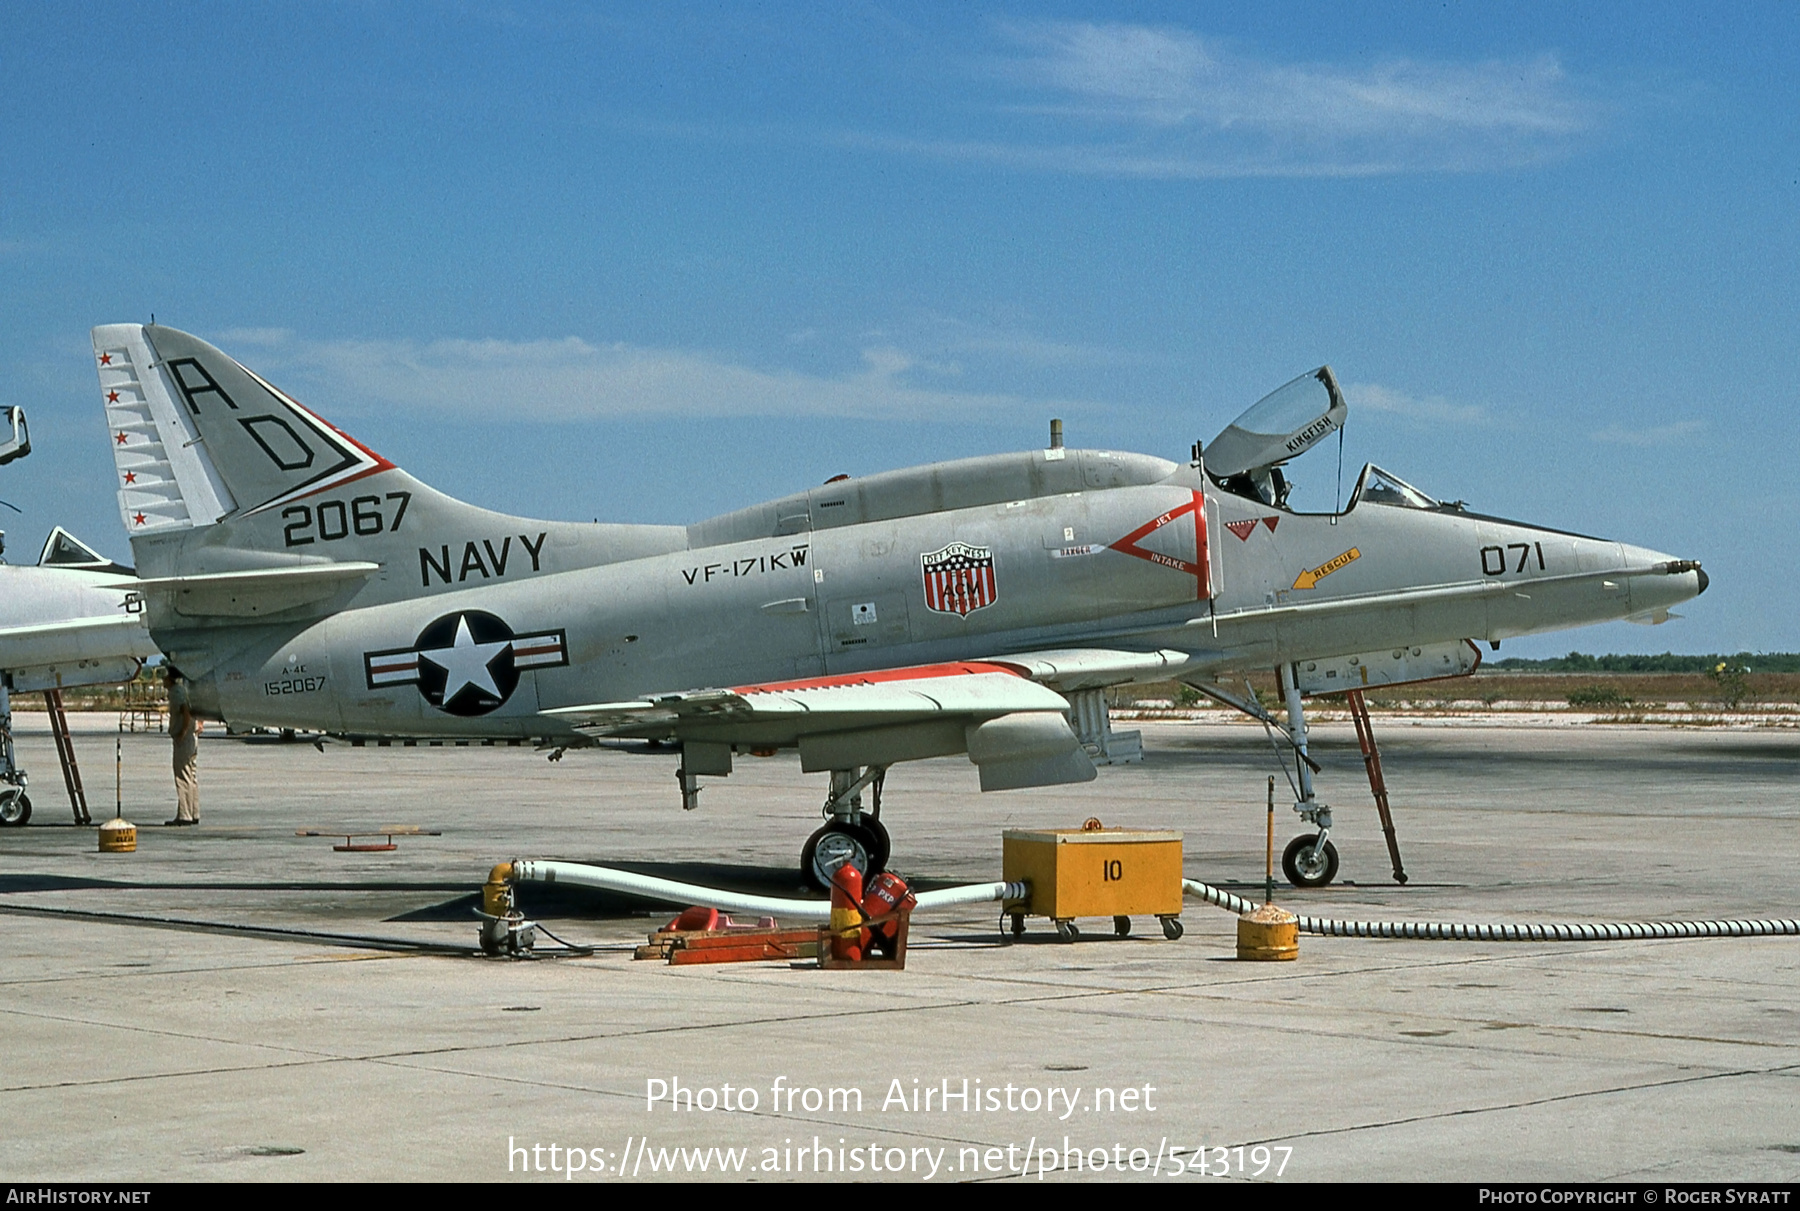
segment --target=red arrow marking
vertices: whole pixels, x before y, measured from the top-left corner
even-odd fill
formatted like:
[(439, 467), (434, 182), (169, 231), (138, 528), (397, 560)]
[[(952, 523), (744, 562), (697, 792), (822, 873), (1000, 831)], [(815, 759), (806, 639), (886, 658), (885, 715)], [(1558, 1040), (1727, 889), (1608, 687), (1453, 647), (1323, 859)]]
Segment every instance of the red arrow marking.
[[(1146, 523), (1110, 545), (1110, 549), (1191, 575), (1196, 578), (1196, 600), (1204, 600), (1210, 587), (1210, 582), (1203, 495), (1195, 491), (1190, 501)], [(1144, 549), (1138, 545), (1139, 540), (1190, 513), (1195, 517), (1196, 557), (1190, 562)]]

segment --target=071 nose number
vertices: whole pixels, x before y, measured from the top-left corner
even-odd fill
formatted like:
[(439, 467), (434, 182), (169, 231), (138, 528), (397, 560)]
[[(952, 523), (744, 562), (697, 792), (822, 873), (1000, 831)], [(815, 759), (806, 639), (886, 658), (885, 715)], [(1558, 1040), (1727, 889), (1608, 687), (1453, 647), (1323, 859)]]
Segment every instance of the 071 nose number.
[(1518, 551), (1517, 566), (1511, 570), (1524, 573), (1534, 553), (1536, 565), (1539, 570), (1546, 570), (1546, 564), (1541, 543), (1511, 543), (1504, 546), (1485, 546), (1480, 549), (1483, 573), (1489, 576), (1498, 576), (1508, 572), (1509, 552)]

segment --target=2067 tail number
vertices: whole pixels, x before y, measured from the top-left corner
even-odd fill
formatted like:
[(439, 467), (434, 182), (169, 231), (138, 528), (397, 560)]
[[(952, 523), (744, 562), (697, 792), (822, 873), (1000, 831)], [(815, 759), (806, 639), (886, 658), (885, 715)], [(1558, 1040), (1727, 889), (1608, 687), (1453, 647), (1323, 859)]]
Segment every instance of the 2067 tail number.
[[(401, 491), (387, 493), (385, 499), (376, 495), (360, 496), (348, 501), (324, 501), (314, 506), (296, 505), (282, 511), (284, 541), (287, 547), (312, 544), (315, 540), (335, 541), (352, 535), (369, 536), (398, 530), (412, 494)], [(386, 502), (399, 501), (389, 521)]]

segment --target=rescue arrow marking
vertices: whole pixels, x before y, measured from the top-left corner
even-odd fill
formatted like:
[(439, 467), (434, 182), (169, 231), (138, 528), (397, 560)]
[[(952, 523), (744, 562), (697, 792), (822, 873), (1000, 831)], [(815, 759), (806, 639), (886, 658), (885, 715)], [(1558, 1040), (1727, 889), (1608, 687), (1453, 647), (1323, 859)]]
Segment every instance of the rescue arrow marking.
[(1360, 558), (1360, 550), (1353, 547), (1323, 564), (1299, 574), (1292, 587), (1294, 590), (1314, 588), (1318, 581)]

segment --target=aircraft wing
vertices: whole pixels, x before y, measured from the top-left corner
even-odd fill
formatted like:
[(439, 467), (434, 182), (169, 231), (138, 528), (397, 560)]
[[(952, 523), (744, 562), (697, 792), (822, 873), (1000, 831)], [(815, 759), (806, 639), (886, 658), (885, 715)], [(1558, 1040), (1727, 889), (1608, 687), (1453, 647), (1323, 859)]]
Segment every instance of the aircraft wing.
[(557, 708), (543, 712), (590, 736), (670, 739), (682, 742), (690, 773), (729, 773), (731, 749), (756, 751), (797, 746), (806, 771), (842, 769), (967, 752), (981, 772), (984, 791), (1092, 780), (1096, 773), (1065, 718), (1070, 704), (1060, 695), (1000, 663), (973, 661), (885, 670), (776, 683), (654, 694), (630, 701)]
[(10, 674), (15, 691), (119, 682), (135, 676), (143, 660), (158, 654), (141, 613), (13, 627), (0, 629), (0, 669)]
[(1001, 665), (1064, 693), (1137, 681), (1165, 680), (1177, 677), (1195, 660), (1189, 653), (1168, 649), (1144, 652), (1094, 648), (1064, 648), (985, 658), (990, 662)]

